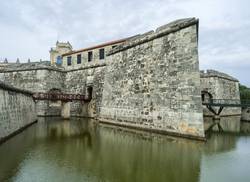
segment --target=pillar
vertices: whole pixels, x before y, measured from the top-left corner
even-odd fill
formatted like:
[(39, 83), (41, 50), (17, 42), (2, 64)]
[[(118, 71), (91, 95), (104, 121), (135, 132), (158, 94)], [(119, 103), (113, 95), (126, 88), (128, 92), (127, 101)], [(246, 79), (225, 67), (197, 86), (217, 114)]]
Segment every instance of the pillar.
[(62, 103), (61, 117), (64, 119), (69, 119), (70, 117), (70, 102), (62, 102)]

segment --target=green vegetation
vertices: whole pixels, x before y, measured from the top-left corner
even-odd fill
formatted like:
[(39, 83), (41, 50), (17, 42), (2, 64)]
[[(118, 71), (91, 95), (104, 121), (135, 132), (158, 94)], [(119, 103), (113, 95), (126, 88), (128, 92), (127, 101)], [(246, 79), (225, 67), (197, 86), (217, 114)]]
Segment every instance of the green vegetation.
[(240, 96), (241, 100), (250, 100), (250, 88), (249, 88), (245, 86), (240, 84), (239, 88), (240, 92)]

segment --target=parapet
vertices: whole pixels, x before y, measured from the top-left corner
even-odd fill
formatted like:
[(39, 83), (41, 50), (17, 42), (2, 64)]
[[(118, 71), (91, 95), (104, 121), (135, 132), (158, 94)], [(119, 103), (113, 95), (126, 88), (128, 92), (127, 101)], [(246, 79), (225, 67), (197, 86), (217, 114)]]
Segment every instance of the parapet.
[(10, 63), (6, 65), (1, 69), (0, 68), (0, 72), (5, 72), (22, 71), (39, 70), (44, 69), (58, 71), (64, 71), (64, 69), (55, 66), (51, 66), (50, 62), (48, 61), (41, 61), (43, 62), (38, 62), (22, 63)]
[(1, 81), (0, 82), (0, 89), (11, 91), (24, 94), (27, 95), (33, 95), (33, 92), (26, 90), (17, 88), (7, 84)]
[(216, 77), (220, 78), (225, 79), (236, 82), (238, 82), (240, 81), (235, 78), (225, 73), (220, 72), (215, 70), (211, 70), (211, 69), (209, 70), (205, 70), (207, 71), (201, 70), (200, 73), (201, 78)]
[(198, 24), (198, 19), (194, 18), (187, 18), (185, 19), (180, 19), (167, 24), (159, 27), (154, 31), (154, 30), (141, 34), (136, 35), (130, 38), (122, 44), (116, 47), (108, 52), (107, 55), (111, 55), (116, 53), (144, 43), (163, 36), (180, 30), (189, 26), (193, 25)]

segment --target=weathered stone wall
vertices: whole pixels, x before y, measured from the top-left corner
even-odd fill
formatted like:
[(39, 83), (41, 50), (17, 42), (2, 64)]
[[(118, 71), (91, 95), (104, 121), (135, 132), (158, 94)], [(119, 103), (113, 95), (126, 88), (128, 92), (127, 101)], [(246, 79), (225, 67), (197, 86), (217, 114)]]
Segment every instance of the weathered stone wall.
[(241, 120), (246, 121), (250, 121), (250, 107), (246, 107), (248, 108), (243, 108), (242, 111), (242, 115)]
[[(94, 117), (98, 118), (103, 122), (158, 131), (166, 133), (179, 134), (188, 136), (203, 137), (204, 135), (203, 114), (201, 102), (201, 91), (209, 92), (213, 97), (213, 99), (234, 99), (239, 100), (239, 85), (238, 80), (226, 74), (212, 70), (205, 72), (199, 72), (198, 58), (198, 20), (193, 18), (179, 20), (160, 27), (155, 31), (151, 31), (144, 34), (131, 37), (118, 43), (116, 48), (112, 48), (113, 44), (109, 44), (79, 51), (75, 51), (63, 55), (63, 67), (51, 66), (49, 62), (43, 62), (23, 64), (6, 64), (0, 70), (0, 80), (21, 89), (26, 89), (33, 92), (47, 92), (53, 89), (61, 90), (64, 93), (88, 95), (88, 89), (92, 88), (92, 99), (90, 103), (75, 102), (70, 103), (71, 112), (70, 116), (77, 116)], [(62, 105), (66, 103), (46, 101), (38, 101), (36, 104), (37, 115), (58, 116), (61, 114)], [(242, 111), (238, 108), (225, 108), (222, 113), (222, 116), (240, 115)], [(105, 59), (99, 59), (99, 49), (105, 47)], [(93, 62), (87, 62), (87, 51), (93, 51)], [(67, 56), (72, 56), (72, 66), (67, 66)], [(204, 116), (212, 116), (212, 114), (204, 107)], [(80, 64), (77, 64), (76, 59), (78, 54), (82, 55)]]
[(14, 86), (18, 88), (25, 89), (34, 92), (46, 92), (54, 88), (62, 90), (63, 88), (64, 90), (64, 74), (65, 73), (52, 70), (40, 69), (36, 69), (38, 70), (21, 70), (4, 72), (0, 72), (0, 80), (5, 82), (6, 83)]
[(76, 70), (74, 70), (67, 72), (65, 82), (65, 92), (68, 93), (80, 93), (86, 95), (88, 94), (87, 89), (91, 87), (93, 88), (92, 94), (92, 98), (91, 102), (88, 103), (74, 102), (71, 103), (71, 115), (74, 116), (96, 117), (99, 115), (99, 114), (102, 96), (103, 85), (104, 75), (105, 65), (103, 64), (104, 65), (99, 65), (95, 67), (88, 67)]
[(36, 116), (35, 104), (32, 97), (31, 93), (23, 90), (16, 89), (3, 83), (4, 82), (0, 82), (0, 142), (4, 140), (7, 137), (24, 127), (32, 123), (37, 119)]
[(100, 120), (111, 123), (116, 124), (139, 128), (144, 128), (181, 135), (203, 137), (204, 135), (202, 110), (200, 88), (200, 77), (198, 61), (197, 38), (198, 21), (195, 19), (179, 20), (159, 28), (155, 31), (140, 35), (120, 46), (112, 50), (107, 58), (109, 64), (106, 69), (101, 107)]
[[(50, 66), (50, 65), (39, 63), (33, 63), (27, 64), (12, 64), (8, 67), (5, 67), (5, 69), (0, 71), (0, 81), (2, 81), (17, 88), (28, 90), (32, 92), (47, 92), (51, 90), (51, 89), (55, 89), (64, 90), (65, 86), (64, 87), (65, 73), (61, 70)], [(55, 115), (60, 116), (60, 109), (57, 109), (51, 106), (50, 101), (39, 101), (35, 104), (37, 104), (37, 115)]]
[[(214, 70), (208, 70), (205, 72), (206, 71), (201, 71), (201, 87), (202, 91), (204, 91), (208, 92), (212, 95), (213, 99), (223, 99), (236, 100), (240, 100), (239, 84), (238, 80), (224, 73), (219, 72)], [(241, 108), (237, 107), (236, 108), (229, 107), (225, 108), (224, 108), (221, 114), (221, 116), (240, 115), (241, 113)], [(214, 115), (205, 107), (203, 107), (205, 117), (206, 116)]]
[[(105, 63), (99, 64), (92, 64), (78, 69), (67, 71), (53, 67), (49, 65), (36, 63), (35, 64), (31, 63), (31, 64), (13, 64), (0, 71), (0, 80), (5, 82), (18, 88), (25, 89), (34, 92), (47, 92), (53, 89), (60, 89), (63, 93), (78, 94), (87, 94), (87, 88), (92, 86), (93, 90), (93, 98), (90, 103), (82, 103), (77, 101), (70, 103), (71, 109), (71, 116), (77, 116), (94, 117), (98, 116), (101, 99), (104, 74)], [(37, 101), (36, 105), (37, 111), (38, 116), (60, 116), (62, 107), (60, 103), (54, 103), (50, 101)]]

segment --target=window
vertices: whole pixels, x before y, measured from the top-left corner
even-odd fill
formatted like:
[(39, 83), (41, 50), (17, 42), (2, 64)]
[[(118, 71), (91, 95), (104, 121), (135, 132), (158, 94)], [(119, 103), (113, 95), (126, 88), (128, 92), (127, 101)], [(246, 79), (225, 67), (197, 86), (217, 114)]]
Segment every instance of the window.
[(102, 59), (104, 59), (105, 53), (105, 52), (104, 48), (100, 49), (99, 50), (99, 57), (100, 61)]
[(116, 45), (115, 45), (111, 47), (113, 48), (111, 49), (113, 49), (118, 46)]
[(91, 62), (93, 57), (93, 54), (91, 50), (89, 53), (88, 51), (88, 62)]
[(81, 64), (81, 54), (78, 54), (77, 57), (77, 64)]
[(72, 59), (71, 58), (73, 57), (69, 56), (67, 58), (67, 64), (69, 67), (72, 63)]
[(61, 65), (62, 64), (62, 60), (61, 56), (57, 56), (56, 63), (57, 65)]

